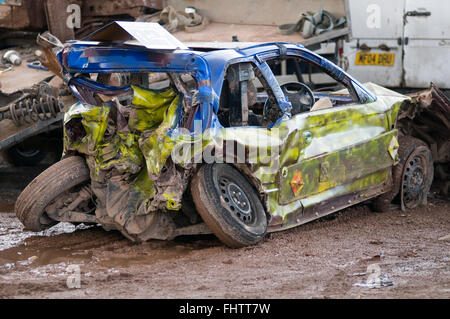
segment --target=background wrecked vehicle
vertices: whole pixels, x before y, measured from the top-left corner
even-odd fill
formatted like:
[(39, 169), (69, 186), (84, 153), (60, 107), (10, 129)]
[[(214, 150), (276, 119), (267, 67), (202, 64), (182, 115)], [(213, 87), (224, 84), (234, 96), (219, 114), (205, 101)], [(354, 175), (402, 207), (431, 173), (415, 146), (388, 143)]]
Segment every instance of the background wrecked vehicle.
[[(407, 109), (417, 115), (417, 99), (402, 95), (373, 84), (362, 85), (335, 65), (300, 45), (281, 43), (272, 43), (236, 49), (190, 51), (156, 24), (116, 22), (93, 34), (88, 40), (67, 45), (58, 54), (63, 78), (80, 101), (66, 112), (64, 122), (64, 159), (41, 174), (20, 195), (15, 208), (17, 215), (27, 228), (36, 231), (50, 227), (59, 221), (98, 223), (108, 230), (116, 229), (132, 240), (170, 239), (179, 235), (213, 233), (229, 246), (238, 247), (258, 243), (266, 233), (290, 228), (374, 197), (374, 209), (385, 210), (396, 199), (404, 210), (426, 203), (434, 172), (432, 146), (418, 139), (415, 131), (408, 130)], [(338, 83), (338, 88), (311, 90), (301, 74), (309, 68), (316, 68)], [(282, 61), (287, 61), (297, 78), (296, 82), (281, 82), (274, 74)], [(441, 119), (448, 122), (448, 103), (445, 99), (437, 104), (443, 106)], [(155, 41), (146, 35), (149, 29), (164, 34)], [(133, 36), (139, 43), (117, 44)], [(212, 156), (213, 162), (204, 161), (205, 152)], [(443, 144), (435, 145), (437, 155)], [(437, 101), (430, 99), (429, 106)], [(440, 161), (449, 162), (445, 156)]]

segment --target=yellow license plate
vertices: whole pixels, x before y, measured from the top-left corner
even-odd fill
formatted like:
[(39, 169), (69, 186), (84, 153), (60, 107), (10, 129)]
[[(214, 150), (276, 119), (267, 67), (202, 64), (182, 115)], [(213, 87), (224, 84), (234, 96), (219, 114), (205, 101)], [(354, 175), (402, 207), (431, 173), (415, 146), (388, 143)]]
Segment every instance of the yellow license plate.
[(387, 66), (391, 66), (394, 64), (395, 54), (393, 53), (374, 53), (358, 52), (356, 55), (355, 65), (372, 65)]

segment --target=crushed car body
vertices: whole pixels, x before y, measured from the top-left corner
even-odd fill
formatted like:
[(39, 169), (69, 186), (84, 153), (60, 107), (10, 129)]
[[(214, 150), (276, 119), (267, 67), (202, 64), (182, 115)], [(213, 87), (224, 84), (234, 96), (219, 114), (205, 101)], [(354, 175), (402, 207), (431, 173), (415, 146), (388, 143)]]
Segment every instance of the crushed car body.
[[(138, 39), (132, 23), (122, 29), (120, 39), (101, 38), (112, 35), (104, 30), (89, 40), (69, 43), (58, 54), (63, 77), (79, 101), (64, 114), (64, 157), (80, 156), (85, 159), (89, 174), (83, 185), (54, 199), (43, 211), (53, 221), (99, 223), (107, 230), (116, 229), (132, 240), (171, 239), (180, 235), (214, 233), (227, 245), (235, 247), (256, 243), (265, 233), (287, 229), (383, 194), (393, 197), (396, 186), (393, 168), (404, 162), (399, 153), (402, 149), (397, 121), (400, 110), (414, 103), (414, 98), (399, 94), (371, 83), (364, 85), (330, 62), (300, 45), (285, 43), (270, 43), (234, 49), (172, 49), (151, 48), (141, 42), (122, 42), (132, 35)], [(280, 84), (274, 74), (274, 65), (283, 60), (301, 61), (321, 70), (339, 84), (339, 90), (314, 92), (302, 81)], [(433, 175), (432, 160), (425, 149), (414, 157), (414, 186), (402, 197), (408, 208), (425, 203)]]

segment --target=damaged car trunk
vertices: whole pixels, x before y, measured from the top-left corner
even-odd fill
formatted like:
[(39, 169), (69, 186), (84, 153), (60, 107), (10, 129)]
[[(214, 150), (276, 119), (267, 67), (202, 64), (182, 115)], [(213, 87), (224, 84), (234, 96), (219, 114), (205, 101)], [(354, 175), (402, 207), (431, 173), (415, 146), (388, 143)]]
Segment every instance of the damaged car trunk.
[[(96, 219), (106, 228), (120, 230), (128, 237), (138, 241), (143, 241), (150, 238), (169, 239), (184, 233), (183, 226), (190, 226), (199, 221), (189, 210), (184, 211), (181, 204), (193, 167), (176, 165), (168, 158), (175, 142), (170, 133), (182, 121), (183, 96), (172, 88), (175, 82), (196, 86), (194, 82), (188, 83), (182, 82), (181, 75), (176, 73), (165, 73), (168, 78), (180, 77), (178, 81), (170, 81), (170, 86), (155, 90), (143, 88), (137, 85), (131, 85), (132, 90), (130, 95), (121, 95), (120, 101), (116, 98), (100, 106), (87, 106), (79, 104), (66, 113), (64, 143), (67, 156), (74, 152), (85, 155), (90, 174), (92, 195), (97, 198)], [(142, 78), (142, 74), (131, 74), (131, 78)], [(206, 228), (199, 226), (196, 232), (202, 232)], [(186, 235), (191, 232), (193, 228), (187, 228)], [(126, 101), (131, 101), (131, 105), (126, 105)], [(181, 208), (184, 213), (178, 213)]]

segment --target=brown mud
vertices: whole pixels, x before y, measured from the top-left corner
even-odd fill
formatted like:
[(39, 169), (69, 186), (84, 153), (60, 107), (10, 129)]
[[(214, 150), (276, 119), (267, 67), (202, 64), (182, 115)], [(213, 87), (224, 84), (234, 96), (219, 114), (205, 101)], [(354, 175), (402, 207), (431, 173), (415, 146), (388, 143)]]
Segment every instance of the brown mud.
[[(17, 169), (18, 178), (5, 179), (5, 174), (13, 176), (12, 168), (0, 169), (0, 298), (258, 298), (450, 298), (450, 201), (436, 198), (430, 199), (428, 205), (407, 212), (397, 211), (374, 214), (366, 203), (350, 208), (326, 218), (283, 232), (270, 234), (257, 246), (240, 249), (227, 249), (213, 236), (182, 237), (170, 242), (156, 241), (134, 244), (117, 232), (106, 232), (100, 227), (62, 223), (44, 232), (36, 233), (26, 232), (13, 213), (14, 204), (24, 181), (32, 175), (31, 171)], [(366, 283), (373, 266), (388, 277), (394, 285), (381, 288), (358, 287), (354, 284)], [(80, 270), (80, 288), (68, 288), (67, 281), (72, 274), (73, 266)]]

